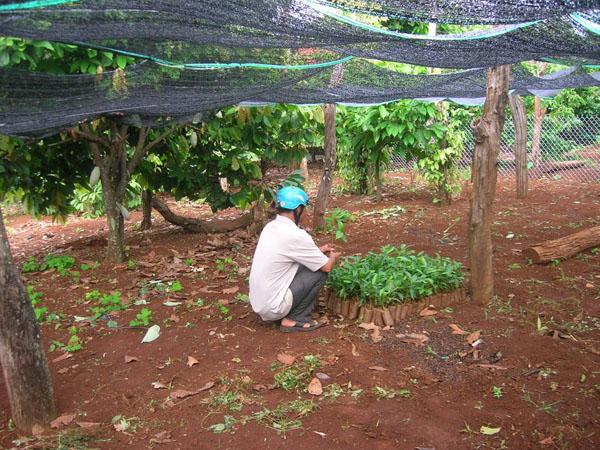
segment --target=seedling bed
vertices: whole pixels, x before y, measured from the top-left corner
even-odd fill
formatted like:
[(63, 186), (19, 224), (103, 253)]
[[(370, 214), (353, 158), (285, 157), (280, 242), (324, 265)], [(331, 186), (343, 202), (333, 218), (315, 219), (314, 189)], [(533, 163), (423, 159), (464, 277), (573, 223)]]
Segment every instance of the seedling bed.
[(399, 323), (409, 316), (418, 314), (427, 307), (432, 306), (438, 309), (444, 308), (453, 304), (465, 301), (467, 293), (466, 287), (462, 287), (452, 292), (435, 294), (416, 301), (394, 305), (382, 308), (372, 307), (368, 305), (360, 306), (358, 301), (352, 300), (340, 299), (332, 291), (327, 291), (326, 296), (327, 307), (333, 312), (343, 316), (351, 320), (358, 320), (364, 323), (373, 323), (380, 326), (393, 325)]
[(421, 252), (417, 253), (403, 245), (399, 247), (383, 246), (380, 253), (369, 252), (364, 257), (358, 256), (346, 257), (331, 273), (327, 283), (327, 307), (335, 313), (351, 319), (383, 326), (396, 324), (411, 314), (417, 314), (430, 305), (438, 309), (466, 300), (466, 293), (461, 264), (448, 258), (437, 256), (433, 258)]

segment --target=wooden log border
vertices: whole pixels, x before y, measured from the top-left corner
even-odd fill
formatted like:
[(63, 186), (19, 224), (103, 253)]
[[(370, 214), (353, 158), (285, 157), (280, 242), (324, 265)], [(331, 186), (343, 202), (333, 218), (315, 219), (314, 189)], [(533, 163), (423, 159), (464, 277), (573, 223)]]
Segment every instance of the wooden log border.
[(410, 316), (417, 315), (425, 308), (429, 306), (433, 306), (437, 309), (444, 308), (453, 304), (464, 302), (467, 296), (467, 291), (466, 287), (461, 287), (452, 292), (438, 293), (422, 299), (408, 303), (397, 304), (384, 309), (378, 308), (368, 309), (364, 306), (359, 307), (357, 301), (353, 300), (343, 300), (338, 298), (332, 293), (328, 291), (326, 294), (326, 303), (328, 308), (336, 314), (341, 315), (351, 320), (357, 319), (362, 323), (374, 323), (381, 326), (398, 324)]

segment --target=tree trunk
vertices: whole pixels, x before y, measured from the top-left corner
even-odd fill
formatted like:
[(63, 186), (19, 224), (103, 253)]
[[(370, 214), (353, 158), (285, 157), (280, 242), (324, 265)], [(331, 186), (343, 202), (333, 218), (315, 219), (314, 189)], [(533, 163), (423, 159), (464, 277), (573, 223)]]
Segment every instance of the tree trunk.
[(144, 189), (141, 194), (142, 202), (142, 206), (143, 216), (140, 229), (144, 231), (146, 230), (150, 230), (152, 226), (152, 219), (151, 215), (152, 211), (152, 199), (153, 195), (152, 190), (148, 189)]
[(376, 159), (375, 166), (375, 179), (377, 192), (376, 195), (376, 200), (379, 204), (380, 203), (382, 199), (382, 183), (380, 169), (380, 162), (381, 160), (379, 156), (381, 149), (378, 151), (378, 155)]
[(527, 198), (528, 188), (527, 148), (527, 119), (524, 101), (517, 95), (509, 95), (509, 102), (512, 115), (515, 132), (515, 138), (514, 149), (516, 165), (516, 178), (517, 198), (522, 199)]
[(118, 205), (120, 203), (116, 198), (114, 191), (110, 186), (105, 186), (103, 182), (103, 195), (105, 207), (105, 212), (108, 225), (107, 249), (106, 260), (110, 263), (119, 263), (125, 261), (127, 256), (124, 247), (124, 219), (121, 211)]
[(27, 435), (31, 435), (34, 427), (46, 427), (56, 416), (50, 375), (39, 328), (29, 296), (18, 274), (12, 257), (1, 210), (0, 211), (0, 356), (14, 424), (19, 431)]
[(290, 165), (290, 170), (294, 171), (298, 170), (302, 171), (303, 176), (307, 182), (308, 180), (308, 165), (307, 158), (303, 157), (299, 163), (294, 159)]
[(522, 252), (526, 257), (531, 259), (534, 263), (547, 263), (556, 260), (560, 260), (569, 258), (586, 249), (600, 245), (600, 226), (591, 228), (550, 241), (549, 241), (524, 249)]
[[(95, 165), (100, 168), (103, 191), (108, 227), (108, 241), (106, 258), (109, 263), (122, 263), (126, 258), (124, 247), (124, 219), (122, 210), (125, 192), (135, 168), (148, 151), (178, 129), (185, 125), (182, 124), (172, 127), (147, 145), (145, 142), (150, 130), (145, 127), (139, 128), (137, 142), (133, 155), (128, 162), (127, 155), (128, 125), (118, 126), (117, 120), (108, 120), (93, 133), (87, 123), (81, 124), (81, 130), (76, 130), (77, 134), (87, 138), (92, 152)], [(104, 148), (104, 152), (100, 150), (100, 146)], [(104, 133), (108, 128), (109, 134)]]
[(499, 151), (500, 137), (504, 123), (511, 69), (510, 64), (498, 67), (490, 68), (488, 72), (487, 93), (482, 116), (474, 120), (471, 126), (476, 144), (473, 156), (472, 172), (473, 176), (473, 187), (470, 206), (468, 236), (469, 257), (471, 274), (471, 295), (474, 302), (480, 305), (485, 305), (490, 301), (494, 291), (492, 254), (491, 225), (493, 221), (493, 203), (497, 179), (497, 159)]
[(324, 218), (333, 181), (333, 176), (336, 164), (337, 158), (336, 123), (336, 108), (335, 104), (323, 104), (324, 118), (324, 152), (323, 171), (317, 196), (314, 205), (313, 228), (322, 227), (326, 224)]
[[(541, 107), (541, 101), (539, 97), (535, 95), (534, 102), (534, 118), (532, 144), (532, 160), (537, 171), (540, 161), (540, 149), (542, 129), (543, 119), (547, 109)], [(538, 75), (540, 77), (544, 75), (548, 63), (542, 62), (541, 69)]]
[(242, 227), (249, 226), (253, 220), (253, 213), (249, 212), (244, 214), (238, 218), (234, 219), (211, 221), (182, 216), (175, 213), (163, 202), (154, 196), (152, 200), (152, 205), (156, 211), (160, 213), (163, 218), (172, 224), (183, 227), (187, 231), (202, 233), (215, 233), (232, 231)]

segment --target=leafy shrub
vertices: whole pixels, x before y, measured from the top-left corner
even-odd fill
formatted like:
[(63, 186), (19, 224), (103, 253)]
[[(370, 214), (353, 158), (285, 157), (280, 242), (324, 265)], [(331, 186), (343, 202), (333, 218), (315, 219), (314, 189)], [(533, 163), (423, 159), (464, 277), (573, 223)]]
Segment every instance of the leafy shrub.
[(440, 292), (455, 290), (459, 287), (464, 278), (461, 268), (461, 264), (448, 258), (437, 256), (433, 258), (421, 252), (417, 253), (403, 245), (399, 247), (387, 246), (381, 247), (381, 253), (370, 252), (363, 257), (353, 256), (342, 258), (343, 264), (339, 264), (331, 271), (327, 284), (334, 294), (341, 298), (350, 298), (357, 299), (361, 305), (368, 303), (380, 307), (395, 303), (405, 303)]
[(67, 275), (68, 273), (67, 269), (72, 268), (74, 263), (74, 258), (68, 255), (54, 255), (50, 254), (46, 255), (42, 263), (37, 263), (32, 255), (24, 264), (22, 271), (25, 272), (42, 272), (49, 269), (54, 269), (61, 275)]

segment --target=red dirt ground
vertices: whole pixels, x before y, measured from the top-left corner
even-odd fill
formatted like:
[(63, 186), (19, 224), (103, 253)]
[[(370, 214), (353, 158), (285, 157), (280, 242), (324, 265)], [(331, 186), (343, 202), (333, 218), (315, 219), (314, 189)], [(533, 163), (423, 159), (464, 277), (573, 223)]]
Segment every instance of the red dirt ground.
[[(517, 201), (513, 181), (499, 180), (493, 229), (496, 298), (485, 309), (467, 302), (439, 312), (433, 319), (415, 316), (383, 333), (381, 342), (373, 342), (370, 332), (323, 309), (328, 325), (312, 333), (281, 334), (276, 326), (262, 323), (249, 308), (244, 296), (256, 237), (241, 232), (209, 236), (186, 233), (156, 217), (152, 232), (133, 231), (141, 213), (133, 213), (125, 236), (133, 266), (106, 266), (103, 262), (106, 235), (104, 219), (88, 220), (74, 217), (64, 226), (10, 214), (7, 221), (12, 250), (20, 268), (28, 257), (59, 252), (74, 256), (77, 269), (83, 263), (101, 262), (100, 267), (81, 272), (79, 282), (51, 271), (24, 274), (24, 281), (43, 294), (42, 305), (65, 318), (41, 326), (46, 350), (54, 340), (65, 343), (74, 324), (85, 348), (60, 361), (61, 351), (47, 352), (59, 415), (75, 414), (40, 439), (18, 437), (9, 422), (10, 410), (3, 380), (0, 384), (0, 444), (5, 448), (210, 448), (231, 449), (294, 448), (455, 449), (600, 449), (600, 253), (594, 248), (560, 263), (531, 266), (519, 251), (527, 246), (600, 224), (600, 184), (532, 180), (530, 198)], [(466, 227), (470, 190), (468, 184), (452, 206), (434, 205), (431, 191), (412, 184), (405, 174), (390, 175), (381, 205), (371, 197), (336, 195), (330, 205), (356, 213), (401, 205), (406, 211), (384, 219), (378, 214), (359, 217), (345, 228), (349, 243), (334, 243), (346, 255), (378, 250), (379, 246), (407, 244), (415, 250), (450, 257), (467, 265)], [(151, 323), (161, 325), (160, 338), (141, 345), (144, 329), (108, 329), (106, 321), (76, 323), (73, 316), (90, 316), (94, 302), (86, 301), (85, 293), (95, 289), (104, 294), (118, 289), (126, 300), (140, 298), (141, 282), (180, 282), (182, 290), (165, 294), (152, 289), (143, 296), (153, 314)], [(275, 376), (290, 367), (301, 373), (309, 354), (322, 364), (310, 376), (298, 377), (297, 389), (287, 391), (275, 385)], [(289, 401), (311, 399), (318, 409), (301, 417), (300, 406), (277, 419), (274, 414)], [(481, 335), (477, 356), (471, 352), (465, 336), (452, 334), (451, 323)], [(304, 390), (317, 372), (327, 375), (321, 396), (313, 396)], [(180, 204), (177, 209), (189, 215), (211, 217), (206, 205)], [(133, 306), (112, 318), (120, 325), (127, 325), (144, 306)], [(423, 333), (430, 339), (423, 345), (403, 342), (398, 333)], [(292, 367), (277, 361), (280, 353), (296, 357)], [(316, 234), (317, 244), (328, 243), (328, 236)], [(222, 302), (230, 312), (222, 312), (211, 302)], [(182, 302), (181, 306), (163, 306), (165, 300)], [(217, 259), (232, 258), (219, 269)], [(487, 435), (484, 427), (501, 430)], [(125, 422), (110, 423), (119, 414)], [(267, 410), (260, 421), (255, 413)], [(203, 307), (193, 303), (201, 297)], [(499, 351), (503, 358), (493, 362)], [(157, 381), (166, 388), (155, 389)]]

